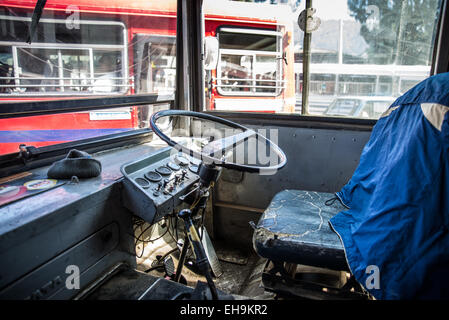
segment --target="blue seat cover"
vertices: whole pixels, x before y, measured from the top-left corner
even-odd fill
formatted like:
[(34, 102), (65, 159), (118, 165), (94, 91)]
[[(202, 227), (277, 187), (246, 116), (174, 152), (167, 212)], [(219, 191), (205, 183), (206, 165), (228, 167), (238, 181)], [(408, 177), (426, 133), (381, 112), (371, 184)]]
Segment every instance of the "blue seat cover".
[[(374, 127), (370, 138), (362, 153), (359, 165), (350, 180), (337, 195), (349, 209), (341, 212), (329, 220), (330, 224), (339, 235), (343, 243), (350, 269), (358, 281), (377, 299), (447, 298), (449, 290), (449, 239), (448, 233), (449, 211), (449, 111), (449, 72), (428, 78), (397, 99), (378, 121)], [(375, 272), (370, 265), (378, 268), (379, 282), (376, 286)]]
[(276, 195), (260, 219), (253, 237), (253, 244), (256, 251), (259, 255), (274, 261), (287, 262), (310, 265), (338, 270), (348, 270), (343, 247), (339, 238), (330, 228), (328, 223), (329, 219), (345, 208), (337, 200), (330, 206), (325, 205), (326, 200), (336, 198), (334, 194), (296, 190), (284, 190)]

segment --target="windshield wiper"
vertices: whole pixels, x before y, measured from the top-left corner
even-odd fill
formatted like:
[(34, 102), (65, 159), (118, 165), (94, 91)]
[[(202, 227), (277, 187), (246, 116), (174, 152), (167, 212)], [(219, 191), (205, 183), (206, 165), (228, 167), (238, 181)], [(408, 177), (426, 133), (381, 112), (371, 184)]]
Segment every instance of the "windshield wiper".
[(33, 37), (36, 31), (37, 27), (38, 24), (42, 14), (42, 12), (47, 0), (38, 0), (34, 9), (28, 35), (26, 42), (30, 44)]

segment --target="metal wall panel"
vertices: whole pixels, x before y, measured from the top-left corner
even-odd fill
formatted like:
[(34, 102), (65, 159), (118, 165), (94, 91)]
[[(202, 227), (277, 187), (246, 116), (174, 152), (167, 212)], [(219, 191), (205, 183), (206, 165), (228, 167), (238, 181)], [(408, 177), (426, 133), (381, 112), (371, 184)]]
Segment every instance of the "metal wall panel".
[[(289, 126), (276, 126), (272, 125), (260, 127), (248, 125), (254, 129), (278, 129), (278, 144), (286, 154), (288, 161), (286, 166), (274, 175), (266, 176), (245, 173), (240, 181), (235, 177), (239, 174), (225, 169), (221, 179), (214, 190), (214, 231), (216, 236), (241, 245), (247, 245), (252, 235), (252, 230), (248, 222), (252, 220), (257, 221), (260, 214), (269, 204), (274, 195), (278, 192), (285, 189), (295, 189), (328, 192), (336, 192), (349, 180), (357, 166), (363, 148), (370, 136), (370, 131), (331, 129), (303, 128), (296, 128)], [(239, 237), (234, 236), (239, 233)]]

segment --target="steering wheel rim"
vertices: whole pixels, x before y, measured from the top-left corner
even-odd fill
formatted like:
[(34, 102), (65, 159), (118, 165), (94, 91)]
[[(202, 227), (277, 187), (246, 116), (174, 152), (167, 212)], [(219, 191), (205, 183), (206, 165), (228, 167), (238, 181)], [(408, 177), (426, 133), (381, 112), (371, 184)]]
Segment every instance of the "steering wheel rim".
[[(208, 114), (199, 112), (180, 110), (163, 110), (153, 114), (150, 119), (150, 126), (154, 133), (170, 146), (175, 148), (179, 151), (202, 161), (207, 160), (208, 162), (220, 167), (242, 171), (256, 173), (262, 173), (275, 172), (285, 166), (287, 162), (287, 158), (282, 149), (270, 140), (254, 131), (246, 127), (232, 121)], [(222, 124), (245, 131), (251, 131), (255, 133), (256, 139), (260, 138), (265, 140), (271, 147), (273, 149), (280, 160), (277, 164), (267, 167), (234, 163), (212, 157), (202, 152), (198, 152), (185, 147), (182, 145), (174, 141), (162, 132), (156, 124), (156, 121), (161, 118), (170, 116), (185, 116), (203, 119)]]

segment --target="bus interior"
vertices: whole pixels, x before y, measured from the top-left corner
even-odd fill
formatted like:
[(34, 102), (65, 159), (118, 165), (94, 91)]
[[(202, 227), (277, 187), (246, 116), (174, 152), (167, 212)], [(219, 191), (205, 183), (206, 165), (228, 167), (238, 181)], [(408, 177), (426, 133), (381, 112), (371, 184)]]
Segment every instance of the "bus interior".
[[(349, 210), (338, 192), (363, 174), (366, 180), (397, 157), (415, 157), (418, 147), (391, 149), (384, 162), (368, 160), (369, 154), (387, 148), (369, 147), (390, 136), (406, 142), (406, 133), (416, 136), (413, 125), (384, 120), (398, 110), (398, 105), (426, 80), (449, 73), (449, 1), (367, 1), (339, 0), (327, 5), (321, 0), (247, 2), (226, 0), (129, 1), (113, 0), (86, 1), (82, 0), (15, 1), (7, 0), (0, 4), (0, 300), (359, 300), (419, 298), (429, 296), (448, 299), (447, 275), (449, 256), (444, 222), (442, 234), (419, 254), (407, 251), (399, 264), (421, 266), (422, 274), (414, 285), (400, 287), (385, 261), (397, 263), (388, 245), (360, 244), (361, 258), (382, 249), (385, 254), (364, 270), (354, 268), (356, 261), (347, 241), (329, 221)], [(434, 214), (449, 222), (449, 207), (443, 206), (449, 175), (448, 112), (441, 115), (438, 132), (447, 132), (438, 140), (427, 131), (416, 143), (437, 147), (439, 142), (446, 151), (434, 156), (436, 180), (423, 171), (381, 171), (384, 178), (395, 182), (401, 174), (423, 182), (432, 178), (439, 207)], [(401, 233), (391, 225), (382, 226), (382, 216), (366, 221), (378, 224), (370, 239)], [(436, 270), (421, 265), (431, 259), (422, 252), (440, 249), (433, 259), (446, 262)], [(428, 241), (410, 236), (400, 236), (405, 251)], [(404, 180), (387, 192), (399, 199), (408, 182)], [(387, 201), (375, 202), (381, 212), (395, 212)], [(407, 222), (404, 213), (403, 228), (417, 224), (422, 230), (431, 222)], [(417, 159), (432, 157), (423, 150)], [(379, 261), (381, 278), (375, 278)], [(354, 239), (364, 238), (354, 231)]]

